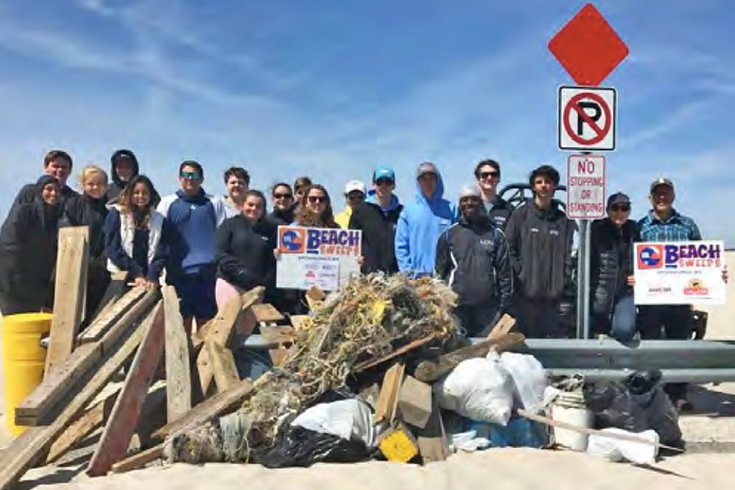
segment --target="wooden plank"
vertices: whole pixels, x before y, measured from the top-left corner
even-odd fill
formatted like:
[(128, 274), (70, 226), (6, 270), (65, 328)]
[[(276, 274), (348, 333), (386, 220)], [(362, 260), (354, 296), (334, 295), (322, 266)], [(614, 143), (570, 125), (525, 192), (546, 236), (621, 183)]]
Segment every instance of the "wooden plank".
[(387, 421), (392, 423), (395, 418), (399, 392), (405, 369), (404, 363), (397, 363), (387, 370), (384, 376), (383, 381), (376, 406), (375, 419), (376, 423)]
[[(243, 314), (249, 311), (250, 318), (243, 319), (239, 328), (246, 328), (251, 326), (251, 322), (253, 328), (257, 323), (254, 314), (250, 311), (251, 307), (261, 301), (265, 290), (262, 286), (258, 286), (241, 295), (242, 304), (241, 308)], [(192, 335), (193, 350), (199, 349), (203, 344), (205, 340), (209, 338), (218, 327), (216, 322), (218, 316), (204, 324), (201, 328), (198, 328), (196, 333)], [(230, 329), (230, 336), (232, 331)]]
[(495, 348), (499, 353), (521, 344), (525, 341), (525, 337), (520, 333), (512, 332), (497, 338), (485, 340), (467, 347), (440, 356), (437, 361), (424, 361), (419, 364), (414, 372), (414, 376), (419, 380), (425, 382), (432, 382), (437, 380), (454, 369), (461, 362), (471, 358), (484, 356), (489, 352), (490, 348)]
[(102, 314), (95, 318), (89, 326), (79, 336), (79, 343), (87, 343), (97, 341), (101, 339), (104, 333), (108, 331), (124, 314), (131, 306), (140, 300), (146, 293), (146, 289), (142, 287), (135, 287), (129, 291), (110, 308), (105, 308)]
[(236, 386), (226, 391), (218, 393), (195, 407), (180, 418), (168, 424), (157, 431), (151, 436), (155, 439), (162, 440), (174, 433), (189, 427), (200, 425), (241, 404), (243, 399), (253, 390), (253, 383), (248, 379), (240, 381)]
[(165, 330), (163, 305), (160, 301), (152, 313), (153, 321), (147, 326), (147, 330), (127, 374), (125, 383), (120, 393), (86, 472), (90, 476), (101, 476), (106, 474), (114, 463), (124, 458), (132, 437), (136, 430), (144, 400), (163, 354), (165, 339)]
[(420, 454), (424, 464), (436, 461), (446, 460), (451, 454), (440, 411), (437, 401), (433, 399), (432, 404), (432, 411), (425, 428), (419, 429), (417, 440)]
[(269, 355), (273, 366), (277, 367), (281, 367), (285, 362), (291, 352), (291, 349), (280, 347), (275, 349), (269, 349)]
[(88, 242), (88, 227), (65, 227), (60, 229), (58, 233), (58, 249), (56, 267), (53, 314), (49, 344), (46, 357), (45, 376), (50, 373), (70, 355), (76, 344), (76, 338), (79, 326), (84, 316), (87, 282), (87, 266), (89, 257)]
[(122, 473), (133, 470), (143, 468), (148, 464), (160, 459), (162, 458), (164, 445), (163, 443), (133, 455), (112, 465), (111, 470), (114, 473)]
[(309, 318), (310, 318), (309, 315), (291, 315), (290, 318), (291, 324), (295, 330), (297, 330), (302, 329), (305, 321)]
[(286, 318), (274, 307), (268, 303), (258, 304), (252, 306), (257, 322), (271, 323), (275, 323), (283, 320)]
[(31, 393), (15, 410), (15, 420), (18, 424), (31, 426), (42, 425), (47, 422), (45, 415), (51, 411), (66, 395), (75, 389), (76, 381), (84, 377), (96, 364), (102, 356), (101, 345), (95, 343), (80, 346), (47, 376), (42, 381)]
[(398, 396), (398, 407), (401, 418), (404, 422), (419, 428), (425, 428), (432, 412), (432, 389), (430, 385), (422, 382), (407, 374), (400, 388)]
[(205, 345), (207, 349), (210, 362), (218, 392), (224, 391), (236, 386), (240, 380), (235, 363), (235, 359), (231, 350), (223, 346), (212, 340), (208, 340)]
[(407, 344), (380, 358), (363, 362), (359, 364), (355, 367), (354, 372), (359, 372), (381, 364), (429, 343), (438, 338), (438, 334), (434, 333), (426, 337), (415, 340)]
[(189, 338), (185, 329), (179, 307), (179, 299), (173, 286), (165, 286), (162, 290), (163, 294), (165, 315), (165, 348), (167, 407), (167, 421), (172, 421), (182, 416), (191, 409), (192, 390), (191, 375), (191, 360), (189, 348)]
[[(218, 314), (205, 334), (204, 341), (211, 340), (223, 346), (228, 346), (235, 326), (240, 318), (246, 328), (254, 327), (256, 323), (251, 307), (261, 298), (264, 288), (258, 287), (246, 292), (243, 296), (231, 299)], [(204, 348), (199, 351), (197, 358), (197, 367), (201, 390), (205, 397), (208, 393), (214, 378), (214, 374), (209, 357), (208, 349)]]
[(65, 397), (79, 389), (80, 384), (90, 375), (90, 371), (96, 363), (138, 321), (155, 302), (158, 298), (159, 293), (156, 289), (145, 292), (143, 298), (129, 307), (108, 331), (102, 337), (98, 342), (81, 345), (55, 370), (48, 377), (44, 378), (39, 386), (16, 409), (16, 417), (25, 425), (36, 425), (48, 423), (62, 407), (58, 405)]
[(143, 323), (134, 329), (128, 337), (120, 343), (120, 347), (111, 351), (108, 359), (94, 370), (94, 374), (88, 382), (84, 384), (80, 392), (70, 400), (52, 423), (47, 426), (29, 428), (19, 437), (12, 441), (0, 460), (0, 490), (10, 490), (33, 464), (40, 460), (56, 438), (72, 423), (88, 404), (104, 387), (133, 353), (140, 343), (148, 326), (153, 320), (152, 316), (148, 315)]
[(275, 344), (290, 343), (294, 341), (295, 337), (295, 331), (293, 327), (286, 325), (282, 326), (261, 326), (260, 331), (262, 339), (267, 343)]
[[(516, 324), (516, 319), (508, 314), (504, 314), (487, 335), (487, 339), (497, 339), (510, 332)], [(483, 331), (479, 336), (485, 336), (487, 332)]]
[(118, 395), (117, 391), (106, 399), (98, 402), (76, 419), (53, 444), (50, 449), (45, 463), (52, 463), (94, 431), (103, 425), (109, 417)]

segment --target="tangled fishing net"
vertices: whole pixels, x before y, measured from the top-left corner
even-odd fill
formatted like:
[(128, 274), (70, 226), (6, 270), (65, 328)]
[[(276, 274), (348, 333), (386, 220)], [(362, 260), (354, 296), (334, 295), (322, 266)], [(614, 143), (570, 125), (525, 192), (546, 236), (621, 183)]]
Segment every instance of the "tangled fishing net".
[[(359, 366), (382, 357), (411, 342), (433, 336), (439, 341), (448, 339), (457, 332), (450, 313), (456, 302), (456, 295), (447, 285), (435, 278), (410, 279), (400, 274), (389, 276), (381, 272), (354, 278), (346, 287), (328, 296), (297, 331), (292, 351), (281, 368), (274, 368), (258, 380), (252, 393), (245, 401), (237, 416), (232, 418), (238, 427), (247, 425), (247, 431), (229, 429), (226, 420), (224, 430), (221, 421), (179, 434), (169, 440), (164, 454), (169, 461), (201, 462), (205, 461), (246, 460), (242, 450), (229, 455), (221, 449), (223, 445), (236, 448), (265, 449), (274, 444), (280, 425), (329, 390), (343, 387)], [(238, 434), (239, 440), (228, 440), (225, 433)], [(203, 449), (202, 444), (217, 447)], [(247, 424), (242, 423), (243, 415), (247, 417)]]

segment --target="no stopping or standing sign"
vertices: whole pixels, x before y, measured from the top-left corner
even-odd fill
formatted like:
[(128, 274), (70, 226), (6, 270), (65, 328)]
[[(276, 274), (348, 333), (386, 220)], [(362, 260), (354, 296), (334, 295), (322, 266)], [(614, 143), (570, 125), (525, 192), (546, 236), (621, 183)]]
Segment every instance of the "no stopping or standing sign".
[(610, 151), (615, 149), (616, 92), (614, 88), (572, 87), (564, 86), (559, 88), (558, 131), (559, 148), (563, 150)]
[(605, 157), (589, 155), (572, 155), (568, 157), (567, 180), (567, 203), (566, 213), (569, 219), (597, 219), (605, 217)]

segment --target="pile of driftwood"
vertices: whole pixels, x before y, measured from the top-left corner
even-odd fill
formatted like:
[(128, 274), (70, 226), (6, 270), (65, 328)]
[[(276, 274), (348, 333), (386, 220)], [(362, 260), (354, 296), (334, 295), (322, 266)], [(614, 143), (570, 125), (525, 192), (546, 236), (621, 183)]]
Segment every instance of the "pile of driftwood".
[[(266, 400), (278, 394), (278, 379), (294, 394), (295, 411), (329, 389), (338, 389), (357, 375), (374, 381), (375, 421), (389, 425), (380, 447), (388, 459), (407, 460), (419, 455), (426, 462), (445, 458), (449, 452), (438, 409), (432, 398), (430, 383), (452, 370), (461, 360), (485, 354), (493, 345), (502, 350), (523, 342), (521, 334), (507, 333), (513, 321), (505, 317), (486, 341), (469, 346), (458, 339), (449, 313), (455, 297), (445, 285), (430, 279), (413, 281), (400, 276), (366, 276), (336, 295), (310, 294), (311, 316), (286, 318), (271, 306), (261, 304), (263, 289), (258, 287), (230, 301), (216, 317), (192, 333), (186, 331), (179, 310), (179, 301), (172, 286), (154, 290), (134, 288), (113, 297), (81, 333), (79, 329), (84, 310), (87, 252), (86, 228), (61, 229), (56, 281), (55, 305), (44, 380), (12, 414), (17, 424), (29, 426), (0, 456), (0, 490), (10, 489), (31, 467), (70, 459), (87, 462), (86, 473), (92, 477), (139, 468), (162, 459), (165, 446), (225, 415), (242, 410), (254, 421), (257, 430), (245, 435), (254, 447), (271, 443), (282, 413), (269, 411)], [(257, 327), (268, 345), (274, 368), (256, 383), (239, 377), (231, 345), (235, 332), (249, 332)], [(92, 448), (86, 455), (74, 454), (79, 447)]]

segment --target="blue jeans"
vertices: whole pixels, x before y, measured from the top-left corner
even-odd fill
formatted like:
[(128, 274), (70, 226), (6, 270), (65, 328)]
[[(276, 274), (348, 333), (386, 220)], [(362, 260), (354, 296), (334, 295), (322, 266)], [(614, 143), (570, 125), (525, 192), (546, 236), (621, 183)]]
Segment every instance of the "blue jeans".
[(631, 340), (635, 334), (636, 330), (636, 308), (633, 295), (625, 295), (617, 300), (614, 306), (611, 321), (611, 327), (610, 336), (621, 342), (626, 342)]

